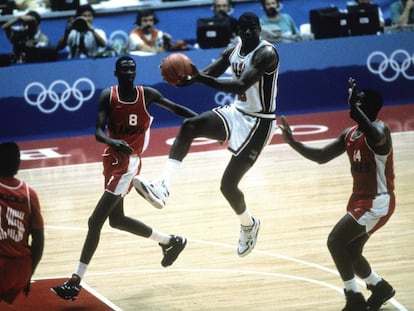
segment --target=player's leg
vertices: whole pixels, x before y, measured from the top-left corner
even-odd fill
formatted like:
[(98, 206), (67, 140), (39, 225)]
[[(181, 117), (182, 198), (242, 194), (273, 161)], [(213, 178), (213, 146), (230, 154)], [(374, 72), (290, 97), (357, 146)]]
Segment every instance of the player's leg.
[(255, 246), (260, 225), (260, 220), (252, 216), (245, 202), (244, 196), (238, 186), (241, 179), (254, 164), (264, 148), (268, 143), (272, 137), (274, 131), (275, 123), (274, 119), (256, 119), (248, 118), (244, 115), (236, 110), (231, 115), (227, 115), (228, 122), (232, 122), (233, 128), (229, 142), (229, 148), (234, 154), (229, 163), (223, 175), (221, 185), (221, 190), (223, 194), (228, 201), (239, 218), (241, 223), (239, 243), (237, 251), (239, 256), (245, 256), (251, 252)]
[(344, 311), (351, 310), (366, 310), (366, 302), (358, 286), (357, 281), (355, 276), (353, 255), (350, 251), (348, 247), (351, 242), (361, 236), (366, 235), (365, 227), (357, 223), (351, 215), (345, 214), (334, 227), (328, 237), (327, 245), (341, 278), (344, 283), (344, 291), (346, 298), (346, 303)]
[(191, 146), (191, 144), (194, 138), (202, 137), (222, 141), (227, 140), (226, 130), (221, 119), (219, 118), (217, 114), (212, 111), (206, 111), (198, 116), (185, 120), (182, 125), (179, 132), (174, 141), (169, 154), (169, 158), (179, 161), (182, 161), (187, 154)]
[(246, 205), (243, 192), (239, 188), (238, 186), (242, 178), (247, 172), (251, 168), (252, 164), (248, 161), (242, 158), (232, 156), (223, 174), (221, 181), (220, 189), (223, 195), (229, 203), (232, 208), (237, 215), (244, 213), (246, 209)]
[(252, 165), (252, 161), (246, 158), (233, 156), (230, 161), (225, 170), (222, 177), (220, 189), (223, 195), (239, 218), (241, 223), (240, 230), (240, 236), (238, 244), (237, 252), (239, 256), (245, 256), (251, 252), (255, 246), (260, 226), (260, 220), (252, 216), (246, 205), (244, 195), (238, 186), (242, 178), (251, 167)]
[(100, 238), (101, 230), (106, 220), (111, 213), (122, 203), (123, 199), (120, 195), (115, 195), (106, 191), (105, 191), (92, 214), (88, 220), (88, 231), (83, 247), (80, 258), (81, 263), (89, 264), (90, 261), (99, 243)]
[[(366, 230), (368, 231), (367, 236), (372, 234), (387, 223), (395, 208), (395, 197), (393, 193), (389, 194), (383, 194), (376, 196), (373, 198), (362, 198), (351, 196), (348, 209), (358, 221), (359, 224), (365, 226)], [(379, 310), (382, 304), (393, 297), (395, 294), (395, 290), (387, 281), (383, 279), (372, 270), (368, 262), (362, 255), (363, 246), (368, 238), (364, 239), (361, 238), (354, 241), (348, 247), (352, 247), (355, 254), (361, 254), (360, 257), (354, 255), (354, 258), (359, 258), (359, 261), (354, 263), (355, 271), (360, 278), (367, 284), (367, 288), (371, 291), (371, 295), (367, 300), (367, 310)]]
[(227, 138), (226, 134), (226, 130), (221, 119), (213, 111), (207, 111), (196, 117), (191, 118), (184, 121), (170, 151), (168, 160), (164, 167), (162, 177), (156, 181), (152, 182), (139, 175), (134, 178), (134, 187), (138, 193), (155, 207), (160, 209), (164, 207), (169, 195), (169, 191), (175, 178), (178, 174), (180, 167), (182, 161), (187, 154), (191, 146), (193, 139), (199, 137), (203, 137), (223, 141)]
[(351, 242), (348, 247), (349, 251), (354, 259), (354, 267), (355, 273), (367, 284), (367, 289), (371, 291), (371, 296), (367, 300), (367, 310), (378, 310), (386, 301), (390, 299), (395, 295), (395, 291), (393, 287), (385, 280), (380, 277), (371, 267), (369, 263), (366, 258), (362, 255), (364, 246), (369, 239), (369, 235), (366, 234)]
[(153, 229), (144, 223), (140, 221), (124, 215), (123, 201), (114, 209), (109, 216), (109, 222), (112, 227), (135, 234), (142, 237), (151, 239), (157, 242), (162, 249), (163, 257), (161, 263), (164, 268), (173, 264), (186, 245), (187, 241), (185, 237), (166, 234), (157, 230)]
[(348, 244), (347, 248), (350, 255), (353, 261), (354, 271), (356, 275), (362, 279), (368, 277), (371, 273), (371, 268), (369, 263), (363, 255), (363, 249), (365, 245), (369, 238), (369, 234), (365, 233)]
[(148, 226), (142, 222), (136, 219), (126, 216), (124, 212), (124, 201), (122, 200), (117, 206), (116, 208), (112, 210), (111, 214), (109, 216), (109, 223), (111, 227), (121, 230), (129, 232), (133, 234), (141, 236), (147, 238), (151, 235), (152, 229)]
[(84, 242), (79, 262), (76, 271), (64, 284), (57, 286), (51, 288), (51, 291), (60, 297), (66, 300), (75, 300), (77, 297), (82, 287), (81, 287), (80, 283), (90, 261), (94, 254), (99, 243), (101, 230), (104, 223), (113, 209), (122, 201), (122, 197), (105, 191), (94, 210), (88, 221), (88, 232)]
[(124, 156), (117, 154), (108, 153), (104, 158), (103, 164), (104, 166), (105, 186), (105, 190), (92, 214), (89, 218), (88, 223), (88, 233), (81, 253), (80, 262), (87, 265), (90, 261), (98, 245), (100, 237), (101, 230), (107, 218), (112, 216), (110, 221), (114, 222), (114, 218), (123, 221), (123, 196), (130, 190), (132, 178), (136, 175), (141, 160), (135, 156)]

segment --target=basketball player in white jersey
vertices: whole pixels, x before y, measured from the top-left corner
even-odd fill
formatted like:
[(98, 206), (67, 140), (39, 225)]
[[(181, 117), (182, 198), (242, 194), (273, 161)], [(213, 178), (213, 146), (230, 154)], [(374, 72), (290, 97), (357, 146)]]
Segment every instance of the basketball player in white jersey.
[[(237, 250), (239, 256), (244, 256), (250, 253), (255, 245), (260, 225), (259, 219), (252, 216), (246, 204), (243, 193), (238, 186), (243, 177), (256, 161), (264, 147), (271, 141), (276, 125), (275, 117), (279, 56), (277, 50), (273, 45), (260, 39), (261, 28), (257, 15), (250, 13), (243, 13), (238, 20), (238, 31), (241, 41), (225, 49), (216, 60), (200, 72), (194, 65), (193, 75), (183, 79), (182, 86), (190, 85), (194, 83), (201, 83), (220, 91), (236, 94), (236, 99), (232, 104), (216, 108), (189, 119), (184, 122), (172, 147), (162, 177), (154, 183), (150, 182), (139, 176), (134, 179), (134, 186), (141, 195), (157, 208), (161, 208), (165, 205), (172, 183), (178, 172), (182, 161), (187, 154), (194, 138), (203, 137), (228, 143), (228, 148), (233, 154), (222, 176), (220, 190), (240, 220), (241, 225), (239, 242)], [(232, 69), (233, 79), (218, 78), (230, 67)]]
[[(329, 161), (346, 152), (349, 158), (353, 183), (353, 189), (347, 207), (347, 212), (335, 225), (328, 237), (328, 247), (344, 285), (344, 291), (346, 298), (346, 304), (342, 311), (352, 311), (379, 310), (382, 304), (394, 296), (396, 292), (391, 285), (374, 272), (366, 258), (362, 255), (364, 247), (370, 236), (387, 222), (393, 213), (395, 208), (393, 156), (392, 140), (389, 128), (383, 121), (377, 119), (377, 115), (383, 104), (382, 96), (375, 91), (367, 89), (357, 93), (355, 80), (350, 77), (349, 99), (350, 117), (358, 124), (344, 130), (338, 137), (328, 144), (320, 148), (311, 147), (295, 140), (287, 120), (282, 115), (282, 124), (278, 126), (282, 131), (285, 141), (295, 150), (306, 158), (321, 164)], [(357, 284), (356, 276), (360, 277), (372, 293), (366, 302)]]

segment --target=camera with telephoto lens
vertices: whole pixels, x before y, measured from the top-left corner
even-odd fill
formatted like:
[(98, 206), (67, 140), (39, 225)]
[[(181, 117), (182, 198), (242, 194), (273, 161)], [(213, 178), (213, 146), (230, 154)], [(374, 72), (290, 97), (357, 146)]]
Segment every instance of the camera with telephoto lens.
[(87, 22), (85, 18), (81, 16), (77, 17), (76, 17), (72, 23), (71, 28), (79, 32), (84, 33), (88, 31), (89, 29)]
[(34, 19), (24, 23), (24, 27), (22, 28), (16, 29), (12, 29), (10, 34), (9, 39), (13, 46), (14, 53), (18, 56), (25, 50), (27, 41), (34, 38), (35, 35), (37, 31), (37, 23)]
[(21, 45), (25, 43), (28, 40), (34, 37), (36, 33), (37, 29), (37, 24), (35, 20), (31, 20), (29, 21), (24, 23), (24, 27), (22, 28), (16, 29), (12, 29), (10, 35), (10, 40), (13, 45)]

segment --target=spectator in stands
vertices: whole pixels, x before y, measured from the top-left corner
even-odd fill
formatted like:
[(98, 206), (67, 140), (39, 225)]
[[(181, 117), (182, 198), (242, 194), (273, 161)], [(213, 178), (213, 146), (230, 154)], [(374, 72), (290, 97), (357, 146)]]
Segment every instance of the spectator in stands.
[[(360, 5), (369, 4), (373, 4), (375, 3), (371, 0), (353, 0), (355, 1), (350, 1), (346, 4), (349, 5), (355, 5), (362, 4)], [(383, 28), (385, 25), (384, 16), (383, 18), (383, 13), (380, 7), (378, 5), (378, 12), (380, 24), (380, 28), (381, 26)]]
[(13, 11), (17, 8), (16, 5), (15, 1), (11, 0), (3, 0), (5, 1), (0, 1), (0, 14), (3, 15), (9, 15), (13, 14)]
[(131, 31), (127, 44), (127, 51), (141, 51), (153, 53), (162, 53), (166, 51), (187, 50), (188, 47), (185, 41), (179, 40), (174, 43), (173, 44), (171, 35), (159, 29), (155, 28), (155, 26), (159, 21), (154, 12), (149, 9), (138, 11), (135, 24), (139, 26)]
[(231, 1), (232, 0), (214, 0), (213, 6), (214, 16), (216, 18), (223, 18), (228, 19), (230, 28), (231, 28), (231, 34), (232, 32), (231, 41), (233, 41), (237, 36), (237, 26), (238, 22), (236, 18), (232, 17), (231, 14), (233, 10), (233, 5)]
[(280, 0), (260, 0), (262, 6), (265, 13), (260, 19), (260, 22), (262, 29), (261, 35), (263, 39), (272, 42), (288, 42), (297, 41), (301, 39), (298, 29), (293, 19), (289, 14), (280, 12), (283, 6)]
[(94, 27), (93, 23), (95, 14), (94, 10), (91, 5), (83, 5), (78, 8), (75, 17), (70, 18), (63, 36), (59, 40), (56, 49), (60, 50), (66, 47), (69, 49), (69, 53), (68, 58), (78, 58), (95, 57), (106, 49), (107, 43), (107, 39), (105, 31)]
[(414, 24), (414, 0), (400, 0), (391, 4), (390, 8), (391, 20), (393, 25), (401, 26), (402, 25), (410, 24)]
[(31, 10), (48, 7), (50, 6), (49, 0), (16, 0), (14, 1), (17, 9), (20, 10), (24, 11), (25, 10)]
[(27, 58), (31, 59), (34, 58), (40, 49), (49, 47), (49, 38), (40, 30), (41, 16), (35, 11), (30, 11), (23, 15), (14, 17), (2, 25), (2, 28), (5, 32), (7, 37), (13, 45), (12, 62), (22, 63), (26, 62)]

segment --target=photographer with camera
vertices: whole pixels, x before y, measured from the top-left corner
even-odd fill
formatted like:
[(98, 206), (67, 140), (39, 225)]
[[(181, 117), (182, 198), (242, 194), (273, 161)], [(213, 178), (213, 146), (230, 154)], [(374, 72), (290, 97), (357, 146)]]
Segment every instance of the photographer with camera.
[(214, 16), (212, 17), (216, 18), (220, 19), (220, 18), (228, 20), (229, 28), (230, 26), (231, 36), (230, 41), (229, 43), (233, 41), (238, 35), (237, 34), (237, 26), (238, 22), (236, 18), (232, 17), (231, 14), (233, 11), (233, 5), (231, 1), (232, 0), (214, 0), (213, 6)]
[(107, 41), (106, 33), (102, 29), (94, 28), (93, 23), (95, 13), (91, 5), (83, 5), (78, 8), (75, 16), (70, 19), (64, 34), (57, 43), (56, 50), (58, 51), (66, 47), (69, 49), (69, 53), (68, 58), (78, 58), (95, 57), (106, 49)]
[(29, 61), (43, 60), (42, 57), (46, 53), (42, 53), (49, 47), (49, 39), (45, 34), (41, 32), (40, 28), (41, 16), (35, 11), (30, 11), (23, 15), (13, 18), (2, 25), (2, 28), (5, 32), (7, 37), (13, 45), (13, 52), (11, 56), (11, 63), (23, 63)]
[(168, 51), (188, 50), (187, 43), (183, 40), (177, 40), (176, 42), (172, 42), (172, 36), (169, 34), (159, 29), (155, 28), (155, 26), (159, 21), (152, 9), (145, 9), (138, 11), (135, 24), (139, 26), (130, 32), (128, 41), (126, 45), (128, 51), (141, 51), (151, 53), (162, 53)]

